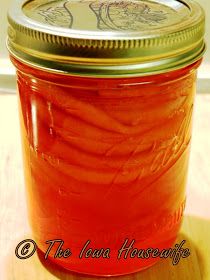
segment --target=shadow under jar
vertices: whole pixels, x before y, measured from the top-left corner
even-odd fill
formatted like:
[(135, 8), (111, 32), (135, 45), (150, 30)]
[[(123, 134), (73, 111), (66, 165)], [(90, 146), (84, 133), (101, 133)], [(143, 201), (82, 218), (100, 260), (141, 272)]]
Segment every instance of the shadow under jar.
[[(167, 5), (159, 1), (41, 1), (19, 1), (9, 12), (8, 47), (11, 55), (11, 59), (17, 70), (17, 80), (19, 92), (21, 126), (29, 215), (35, 241), (42, 252), (46, 253), (52, 244), (48, 258), (63, 267), (75, 272), (106, 276), (127, 274), (147, 268), (157, 261), (147, 249), (152, 248), (164, 249), (172, 246), (175, 241), (181, 224), (185, 203), (185, 189), (187, 176), (197, 69), (200, 64), (205, 48), (203, 39), (204, 33), (204, 14), (202, 9), (197, 3), (190, 1), (167, 1)], [(45, 241), (58, 239), (65, 241), (62, 249), (70, 248), (72, 254), (66, 258), (55, 257), (60, 242), (50, 243)], [(133, 252), (134, 248), (146, 250), (144, 255), (138, 255)], [(132, 244), (130, 250), (120, 250)]]

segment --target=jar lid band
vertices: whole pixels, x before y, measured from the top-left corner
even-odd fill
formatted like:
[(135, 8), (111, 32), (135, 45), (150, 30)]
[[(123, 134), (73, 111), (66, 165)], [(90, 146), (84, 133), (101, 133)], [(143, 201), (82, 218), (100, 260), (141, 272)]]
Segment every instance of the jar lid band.
[(205, 28), (205, 13), (198, 3), (190, 0), (179, 1), (175, 0), (149, 0), (103, 0), (59, 0), (55, 1), (47, 0), (34, 0), (28, 1), (18, 0), (10, 10), (8, 14), (9, 27), (8, 32), (8, 47), (13, 56), (26, 63), (38, 68), (50, 71), (78, 75), (87, 75), (115, 77), (120, 76), (133, 76), (157, 74), (182, 68), (193, 63), (202, 57), (205, 50), (204, 36)]

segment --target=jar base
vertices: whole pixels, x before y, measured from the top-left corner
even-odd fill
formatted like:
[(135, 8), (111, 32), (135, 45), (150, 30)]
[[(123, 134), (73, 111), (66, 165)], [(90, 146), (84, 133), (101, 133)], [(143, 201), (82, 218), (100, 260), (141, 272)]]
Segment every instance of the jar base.
[(49, 257), (45, 264), (44, 255), (44, 254), (39, 248), (39, 252), (38, 254), (41, 259), (42, 264), (51, 272), (54, 274), (57, 274), (61, 272), (64, 274), (69, 274), (69, 273), (86, 276), (101, 277), (107, 277), (107, 278), (111, 277), (115, 277), (128, 275), (140, 272), (148, 269), (153, 266), (160, 261), (160, 259), (156, 259), (146, 266), (142, 266), (132, 270), (117, 272), (118, 271), (107, 274), (108, 273), (104, 271), (100, 272), (101, 271), (96, 272), (90, 271), (83, 271), (82, 269), (78, 269), (74, 268), (69, 263), (68, 265), (60, 261), (56, 262), (54, 258)]

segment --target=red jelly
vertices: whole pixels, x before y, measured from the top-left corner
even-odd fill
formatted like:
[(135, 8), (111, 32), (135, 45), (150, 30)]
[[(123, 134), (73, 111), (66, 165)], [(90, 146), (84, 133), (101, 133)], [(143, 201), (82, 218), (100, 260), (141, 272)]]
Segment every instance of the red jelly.
[[(160, 250), (173, 246), (180, 228), (185, 204), (185, 192), (191, 136), (192, 118), (196, 79), (196, 73), (204, 47), (200, 42), (200, 53), (195, 53), (194, 46), (189, 50), (194, 54), (194, 58), (186, 62), (186, 56), (190, 51), (176, 44), (177, 57), (170, 60), (172, 51), (155, 51), (160, 63), (158, 67), (154, 61), (151, 67), (150, 62), (153, 58), (152, 54), (144, 56), (141, 44), (138, 50), (138, 58), (134, 63), (131, 58), (124, 56), (117, 67), (116, 48), (113, 47), (113, 64), (110, 60), (111, 55), (104, 59), (100, 53), (100, 46), (94, 46), (98, 42), (92, 41), (95, 58), (92, 53), (87, 57), (84, 47), (74, 46), (77, 55), (73, 58), (74, 53), (67, 55), (62, 48), (45, 53), (45, 49), (31, 41), (31, 49), (21, 41), (25, 49), (21, 52), (14, 43), (16, 39), (10, 34), (9, 43), (11, 59), (17, 70), (17, 78), (19, 93), (21, 126), (24, 156), (25, 173), (30, 221), (35, 239), (39, 248), (46, 254), (49, 244), (53, 245), (47, 255), (52, 261), (70, 270), (91, 275), (121, 275), (141, 270), (150, 266), (157, 261), (148, 250), (142, 258), (129, 253), (134, 249), (143, 249), (156, 248)], [(47, 9), (48, 15), (45, 20), (52, 25), (53, 13), (60, 11), (64, 13), (64, 8), (71, 10), (70, 2), (63, 6), (54, 6), (44, 5), (39, 9), (29, 1), (30, 8), (26, 14), (37, 20), (39, 12)], [(59, 242), (51, 243), (58, 239), (64, 242), (62, 249), (70, 248), (71, 256), (61, 258), (55, 257)], [(43, 29), (33, 40), (42, 40), (40, 44), (47, 43), (44, 36), (51, 38)], [(125, 11), (131, 4), (121, 1), (120, 11)], [(164, 22), (164, 12), (159, 12), (160, 29)], [(52, 62), (51, 67), (49, 57), (43, 60), (43, 53), (51, 54)], [(110, 7), (114, 14), (117, 1), (113, 1)], [(89, 0), (92, 9), (96, 9), (95, 2)], [(99, 29), (103, 27), (106, 33), (105, 24), (100, 22)], [(126, 249), (132, 243), (132, 247), (126, 256)], [(56, 40), (48, 43), (55, 48)], [(188, 35), (187, 30), (185, 36), (179, 40), (185, 40)], [(153, 16), (158, 16), (158, 11), (154, 10)], [(203, 18), (197, 24), (202, 27)], [(81, 50), (84, 60), (78, 55)], [(25, 36), (30, 36), (31, 28)], [(140, 36), (137, 40), (146, 40)], [(40, 52), (38, 57), (34, 51)], [(129, 38), (127, 45), (133, 39)], [(62, 60), (62, 50), (65, 54)], [(122, 44), (126, 44), (126, 37)], [(144, 63), (140, 62), (143, 56)]]

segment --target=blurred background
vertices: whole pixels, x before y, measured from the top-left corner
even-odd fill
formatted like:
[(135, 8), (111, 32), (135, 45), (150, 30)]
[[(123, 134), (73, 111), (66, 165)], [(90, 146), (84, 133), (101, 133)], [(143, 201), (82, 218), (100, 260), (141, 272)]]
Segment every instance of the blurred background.
[[(6, 48), (5, 42), (7, 34), (7, 20), (6, 15), (9, 7), (14, 0), (0, 0), (0, 57), (0, 89), (7, 91), (11, 91), (15, 89), (15, 84), (14, 69), (10, 62), (9, 62), (7, 49)], [(198, 92), (205, 92), (210, 91), (210, 15), (210, 0), (197, 0), (203, 7), (206, 13), (206, 41), (208, 46), (207, 51), (204, 58), (204, 62), (199, 70), (198, 77), (199, 78), (198, 83)]]

